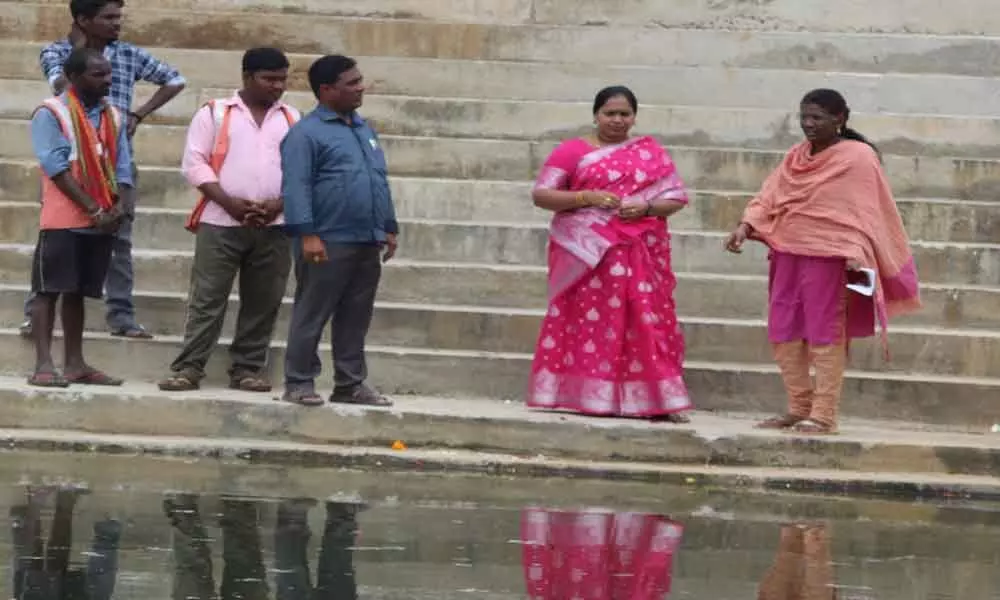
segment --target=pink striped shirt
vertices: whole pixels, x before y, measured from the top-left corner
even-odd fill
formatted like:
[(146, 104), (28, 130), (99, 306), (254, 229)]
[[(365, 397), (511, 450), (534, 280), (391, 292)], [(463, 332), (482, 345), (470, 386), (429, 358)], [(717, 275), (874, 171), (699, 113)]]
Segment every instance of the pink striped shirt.
[[(281, 106), (288, 108), (296, 118), (300, 115), (297, 110), (280, 102), (270, 108), (261, 126), (257, 125), (249, 109), (237, 93), (232, 98), (221, 101), (232, 107), (229, 128), (229, 149), (224, 163), (218, 175), (212, 170), (210, 162), (215, 143), (216, 127), (210, 107), (206, 105), (197, 111), (189, 127), (182, 163), (183, 174), (191, 185), (196, 187), (217, 181), (224, 191), (232, 197), (258, 202), (280, 197), (282, 180), (280, 144), (290, 127)], [(200, 222), (218, 226), (233, 227), (242, 226), (218, 204), (210, 201), (205, 209)], [(282, 225), (285, 219), (280, 215), (271, 225)]]

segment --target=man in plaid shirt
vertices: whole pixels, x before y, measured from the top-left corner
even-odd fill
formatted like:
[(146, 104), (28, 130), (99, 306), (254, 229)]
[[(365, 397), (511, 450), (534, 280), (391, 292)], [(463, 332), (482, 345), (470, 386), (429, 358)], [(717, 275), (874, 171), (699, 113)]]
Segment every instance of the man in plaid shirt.
[[(184, 89), (185, 80), (175, 68), (156, 59), (146, 50), (119, 40), (125, 0), (71, 0), (70, 7), (73, 23), (70, 35), (45, 47), (40, 54), (41, 69), (56, 94), (61, 94), (67, 84), (61, 66), (75, 47), (88, 46), (102, 51), (112, 66), (112, 84), (109, 96), (110, 103), (128, 115), (129, 140), (144, 119), (174, 98)], [(133, 299), (132, 223), (135, 215), (133, 206), (127, 208), (129, 217), (119, 229), (114, 243), (112, 261), (106, 282), (107, 323), (113, 335), (134, 338), (148, 338), (153, 337), (136, 321)], [(141, 80), (160, 86), (148, 102), (133, 111), (132, 104), (135, 84)], [(31, 336), (30, 309), (32, 296), (25, 302), (25, 315), (30, 318), (20, 327), (22, 335)], [(133, 179), (137, 181), (137, 173), (133, 164)]]

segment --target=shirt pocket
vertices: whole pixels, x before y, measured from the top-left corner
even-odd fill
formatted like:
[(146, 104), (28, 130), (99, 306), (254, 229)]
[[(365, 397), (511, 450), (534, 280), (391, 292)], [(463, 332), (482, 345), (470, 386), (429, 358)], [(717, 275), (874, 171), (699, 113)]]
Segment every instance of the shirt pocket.
[(365, 152), (372, 168), (380, 172), (384, 176), (387, 171), (387, 160), (383, 149), (377, 138), (370, 134), (363, 137), (365, 145)]

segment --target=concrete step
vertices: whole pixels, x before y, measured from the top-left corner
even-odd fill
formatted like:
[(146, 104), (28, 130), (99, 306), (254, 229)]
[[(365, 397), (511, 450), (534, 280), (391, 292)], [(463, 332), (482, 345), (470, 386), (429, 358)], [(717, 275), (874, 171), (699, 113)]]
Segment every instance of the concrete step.
[[(395, 136), (387, 135), (380, 137), (393, 175), (463, 179), (521, 181), (534, 179), (541, 163), (556, 144), (550, 141), (542, 142), (456, 138)], [(886, 156), (883, 161), (896, 194), (901, 196), (973, 199), (994, 199), (1000, 186), (1000, 160), (985, 158)], [(683, 178), (693, 188), (755, 192), (785, 154), (780, 151), (674, 146), (669, 148)], [(178, 126), (148, 126), (140, 129), (135, 138), (137, 157), (141, 165), (178, 166), (182, 152), (186, 128)], [(27, 160), (33, 159), (27, 120), (0, 119), (0, 158)]]
[[(590, 103), (518, 101), (495, 99), (461, 99), (368, 95), (363, 112), (383, 134), (431, 137), (479, 137), (499, 139), (560, 140), (575, 133), (590, 132)], [(641, 110), (641, 129), (656, 135), (669, 145), (728, 146), (784, 150), (801, 139), (797, 115), (784, 109), (644, 105)], [(852, 114), (852, 123), (888, 153), (979, 157), (1000, 155), (991, 133), (998, 123), (993, 117), (959, 117), (932, 115), (880, 114)], [(39, 80), (10, 79), (0, 80), (7, 92), (0, 101), (0, 118), (29, 118), (42, 99), (50, 95), (48, 83)], [(195, 110), (210, 99), (231, 96), (232, 88), (194, 88), (187, 91), (154, 116), (149, 122), (186, 126)], [(316, 102), (311, 92), (290, 92), (285, 99), (304, 112), (314, 109)], [(153, 93), (151, 86), (142, 86), (135, 102), (142, 103)]]
[[(507, 0), (503, 2), (469, 2), (465, 0), (379, 0), (360, 6), (347, 0), (277, 0), (265, 5), (258, 4), (251, 0), (210, 0), (203, 2), (192, 0), (133, 0), (129, 5), (128, 18), (158, 10), (187, 11), (197, 9), (207, 14), (222, 13), (231, 16), (255, 16), (266, 15), (270, 17), (283, 15), (304, 17), (303, 22), (308, 23), (310, 19), (329, 17), (363, 19), (398, 19), (417, 22), (440, 21), (447, 23), (531, 23), (530, 3), (523, 0)], [(4, 0), (0, 5), (22, 4), (27, 8), (52, 10), (56, 7), (63, 8), (61, 0)]]
[(414, 451), (473, 449), (524, 457), (605, 461), (610, 469), (617, 462), (653, 463), (662, 466), (774, 467), (836, 469), (868, 477), (902, 472), (935, 475), (997, 476), (989, 435), (900, 427), (900, 422), (876, 423), (846, 419), (841, 434), (805, 443), (797, 436), (753, 429), (753, 420), (746, 415), (722, 417), (699, 413), (691, 425), (671, 428), (638, 420), (598, 420), (566, 415), (525, 411), (522, 406), (464, 397), (458, 402), (449, 398), (399, 397), (393, 410), (354, 407), (304, 408), (273, 401), (268, 395), (209, 388), (199, 392), (164, 394), (148, 384), (131, 383), (120, 389), (73, 389), (39, 392), (14, 378), (1, 380), (0, 426), (55, 430), (71, 428), (78, 432), (197, 437), (236, 440), (268, 440), (272, 444), (283, 442), (386, 448), (400, 438)]
[[(310, 15), (268, 15), (270, 21), (284, 25), (296, 17), (322, 21), (325, 36), (317, 40), (357, 55), (543, 62), (561, 62), (571, 55), (579, 63), (660, 66), (712, 66), (801, 69), (826, 71), (940, 73), (958, 75), (995, 75), (1000, 73), (994, 59), (1000, 52), (997, 38), (979, 36), (911, 35), (809, 31), (756, 31), (752, 37), (737, 29), (693, 27), (686, 29), (619, 25), (609, 27), (536, 24), (495, 18), (504, 8), (491, 3), (487, 6), (462, 2), (409, 3), (405, 11), (380, 11), (364, 6), (303, 2)], [(129, 21), (153, 11), (190, 10), (192, 3), (186, 0), (177, 2), (130, 2)], [(243, 9), (242, 13), (224, 15), (239, 27), (253, 26), (254, 8), (221, 0), (213, 12)], [(297, 28), (295, 41), (310, 33), (302, 28)], [(134, 41), (136, 32), (128, 27), (125, 34)], [(281, 6), (286, 12), (293, 3), (285, 0)], [(158, 43), (155, 38), (139, 41), (144, 44)], [(430, 13), (448, 7), (446, 14)], [(198, 3), (199, 13), (210, 12)], [(610, 47), (616, 48), (615, 54), (605, 51)], [(62, 6), (60, 0), (47, 3)]]
[[(472, 58), (423, 58), (419, 54), (397, 53), (385, 55), (351, 52), (358, 58), (372, 93), (424, 97), (590, 102), (597, 90), (613, 81), (631, 85), (643, 105), (704, 106), (708, 98), (713, 105), (726, 107), (794, 110), (805, 91), (818, 87), (833, 87), (842, 91), (858, 114), (883, 112), (994, 117), (1000, 110), (995, 78), (952, 74), (857, 73), (847, 64), (843, 70), (827, 70), (743, 68), (700, 63), (697, 50), (688, 55), (691, 65), (619, 63), (615, 65), (592, 64), (567, 53), (559, 61), (526, 62)], [(244, 37), (234, 43), (208, 25), (201, 29), (181, 28), (176, 37), (160, 29), (152, 41), (154, 53), (178, 67), (195, 89), (211, 87), (233, 88), (240, 85), (240, 58), (245, 48)], [(5, 46), (12, 52), (0, 62), (0, 76), (12, 79), (39, 80), (39, 41), (65, 36), (64, 14), (59, 14), (50, 36), (36, 33), (23, 44)], [(293, 35), (281, 39), (286, 50), (309, 53), (294, 56), (292, 90), (309, 91), (305, 73), (319, 48), (296, 49)], [(7, 41), (23, 37), (23, 26), (6, 30), (0, 25)], [(208, 47), (190, 37), (213, 30)], [(222, 15), (227, 31), (231, 26), (231, 15)], [(334, 45), (329, 51), (343, 52), (344, 45)], [(129, 40), (144, 44), (142, 37), (131, 35)], [(580, 117), (582, 125), (588, 122), (588, 113)], [(324, 44), (327, 40), (325, 28), (320, 30)]]
[(983, 14), (989, 5), (981, 1), (966, 2), (956, 8), (943, 4), (930, 4), (916, 0), (900, 0), (890, 5), (880, 4), (872, 5), (862, 0), (851, 0), (834, 12), (820, 0), (778, 0), (763, 4), (755, 3), (721, 4), (708, 0), (698, 0), (670, 8), (655, 0), (639, 0), (628, 3), (628, 10), (597, 0), (543, 0), (535, 3), (533, 16), (536, 22), (614, 26), (625, 25), (642, 25), (652, 27), (689, 27), (711, 29), (870, 32), (876, 31), (906, 34), (920, 33), (933, 34), (972, 34), (995, 35), (1000, 33), (1000, 20)]
[[(392, 177), (390, 181), (399, 218), (544, 224), (550, 220), (551, 213), (535, 208), (530, 200), (531, 183), (523, 182), (405, 177)], [(945, 241), (965, 243), (990, 243), (1000, 239), (1000, 209), (995, 202), (899, 197), (897, 202), (910, 238), (927, 241)], [(671, 227), (681, 230), (705, 230), (726, 231), (739, 220), (751, 194), (735, 191), (713, 190), (692, 190), (691, 205), (672, 218)], [(196, 193), (175, 168), (149, 167), (142, 169), (140, 205), (145, 209), (170, 209), (186, 211), (194, 205)], [(28, 161), (0, 160), (0, 203), (23, 202), (35, 207), (39, 188), (37, 167)], [(10, 206), (4, 210), (18, 211), (18, 207)]]
[[(707, 55), (706, 60), (735, 61), (764, 56), (769, 63), (783, 59), (798, 65), (841, 56), (875, 68), (893, 69), (893, 59), (915, 68), (930, 68), (952, 44), (968, 44), (989, 29), (974, 9), (957, 18), (949, 11), (947, 19), (936, 18), (943, 9), (908, 0), (907, 7), (874, 15), (865, 4), (854, 14), (833, 16), (813, 3), (779, 6), (742, 5), (737, 8), (692, 2), (650, 17), (651, 2), (644, 2), (633, 14), (608, 16), (608, 7), (592, 2), (580, 7), (561, 1), (535, 3), (519, 0), (498, 4), (461, 0), (422, 2), (415, 0), (385, 0), (360, 6), (343, 1), (284, 0), (265, 7), (246, 2), (177, 0), (161, 1), (141, 0), (129, 3), (127, 33), (148, 45), (162, 39), (164, 29), (176, 27), (176, 20), (163, 15), (173, 11), (198, 10), (207, 25), (228, 19), (228, 41), (261, 33), (252, 19), (267, 13), (271, 35), (312, 52), (315, 47), (371, 48), (395, 55), (442, 54), (463, 58), (480, 56), (511, 60), (558, 60), (567, 55), (578, 56), (580, 61), (601, 63), (616, 60), (621, 64), (669, 62), (679, 55)], [(41, 39), (66, 34), (58, 28), (60, 0), (41, 0), (7, 8), (46, 33)], [(203, 44), (220, 44), (207, 34), (197, 38)], [(872, 32), (931, 33), (936, 35), (890, 35)], [(600, 47), (622, 49), (612, 55), (598, 51)], [(942, 25), (955, 22), (973, 23), (972, 27)], [(797, 46), (805, 56), (793, 57)], [(979, 38), (978, 48), (991, 40)], [(592, 19), (595, 7), (602, 16)], [(901, 21), (899, 14), (913, 15)]]
[[(376, 314), (371, 333), (372, 343), (389, 346), (434, 348), (445, 350), (530, 354), (535, 350), (542, 310), (498, 308), (483, 306), (441, 305), (382, 302)], [(853, 342), (851, 349), (851, 365), (862, 370), (976, 377), (1000, 377), (1000, 331), (897, 326), (890, 329), (891, 363), (884, 362), (881, 344), (875, 339)], [(742, 363), (767, 363), (772, 359), (763, 320), (710, 318), (697, 314), (682, 318), (689, 360), (699, 362)], [(144, 323), (159, 332), (182, 333), (186, 312), (184, 295), (140, 295), (137, 300), (137, 309)], [(22, 321), (23, 288), (6, 288), (0, 294), (6, 301), (0, 311), (0, 322), (13, 324)], [(287, 335), (291, 303), (287, 300), (275, 333), (279, 340)], [(91, 327), (103, 329), (102, 306), (92, 302)], [(229, 332), (235, 321), (236, 305), (230, 305)]]
[[(650, 0), (631, 3), (627, 11), (592, 0), (579, 4), (563, 0), (542, 0), (534, 3), (518, 0), (501, 3), (471, 3), (461, 0), (436, 0), (429, 2), (414, 0), (382, 0), (366, 3), (362, 8), (345, 0), (283, 0), (272, 5), (270, 14), (282, 13), (315, 17), (322, 16), (384, 18), (388, 16), (409, 19), (454, 22), (567, 25), (574, 23), (590, 26), (612, 26), (616, 29), (631, 24), (666, 30), (675, 28), (748, 30), (758, 32), (789, 31), (833, 31), (856, 32), (883, 31), (907, 34), (920, 33), (944, 34), (963, 33), (983, 34), (993, 31), (991, 18), (983, 19), (981, 10), (990, 6), (982, 2), (965, 2), (957, 10), (910, 0), (905, 0), (894, 5), (898, 13), (883, 6), (872, 7), (856, 0), (845, 6), (845, 14), (830, 14), (828, 7), (819, 0), (799, 2), (784, 0), (763, 5), (721, 5), (703, 0), (689, 2), (669, 10)], [(129, 14), (159, 9), (256, 13), (269, 11), (246, 0), (132, 0)], [(14, 0), (19, 3), (47, 6), (60, 6), (60, 0)]]
[[(406, 260), (545, 266), (548, 231), (544, 224), (516, 225), (504, 223), (428, 220), (401, 220), (402, 236), (398, 257)], [(929, 283), (960, 285), (995, 286), (1000, 284), (1000, 245), (917, 241), (911, 243), (921, 279)], [(723, 250), (725, 232), (675, 231), (672, 235), (672, 264), (675, 271), (726, 274), (767, 274), (767, 249), (761, 244), (750, 244), (742, 256), (730, 255)], [(134, 228), (139, 247), (161, 253), (192, 250), (194, 238), (181, 226), (183, 214), (176, 211), (162, 212), (149, 218), (144, 211), (136, 220)], [(22, 219), (0, 221), (1, 241), (20, 245), (33, 244), (37, 238), (37, 221), (31, 217), (29, 208), (10, 212), (26, 214)]]
[[(552, 213), (535, 208), (530, 198), (532, 184), (528, 182), (448, 179), (400, 176), (389, 178), (397, 214), (401, 218), (435, 218), (453, 220), (483, 220), (518, 223), (548, 223)], [(140, 204), (142, 209), (188, 211), (194, 206), (198, 193), (186, 182), (177, 167), (142, 167), (140, 178)], [(694, 192), (691, 209), (680, 212), (673, 221), (690, 229), (711, 228), (705, 218), (717, 219), (728, 228), (739, 216), (748, 196), (739, 192)], [(0, 203), (23, 202), (36, 205), (40, 187), (37, 164), (29, 161), (0, 160)], [(729, 209), (738, 211), (723, 216)]]
[[(415, 303), (470, 306), (485, 305), (515, 309), (543, 309), (547, 301), (546, 269), (540, 266), (519, 266), (445, 262), (416, 262), (399, 259), (385, 266), (379, 294), (380, 301), (395, 303)], [(762, 319), (766, 313), (766, 276), (679, 272), (675, 298), (681, 315), (729, 319)], [(894, 324), (930, 327), (1000, 329), (1000, 314), (996, 310), (1000, 297), (1000, 288), (925, 284), (922, 288), (923, 310), (899, 319)], [(135, 255), (136, 278), (141, 289), (155, 294), (172, 293), (180, 295), (186, 294), (191, 263), (191, 252), (166, 254), (138, 250)], [(7, 245), (0, 253), (0, 282), (6, 285), (27, 285), (32, 247)], [(290, 278), (287, 295), (294, 293), (294, 278)], [(6, 324), (13, 327), (18, 321), (10, 321)]]
[[(499, 223), (545, 225), (551, 219), (551, 213), (535, 208), (530, 199), (531, 183), (404, 177), (393, 177), (391, 182), (398, 218), (430, 220), (495, 222)], [(988, 244), (1000, 239), (1000, 206), (996, 202), (914, 198), (898, 198), (897, 203), (909, 236), (915, 240)], [(154, 228), (182, 227), (187, 212), (194, 204), (197, 193), (175, 169), (150, 167), (142, 170), (140, 177), (140, 206), (147, 218), (161, 220)], [(710, 190), (692, 190), (690, 205), (671, 219), (672, 229), (692, 231), (727, 231), (738, 222), (751, 195), (746, 193)], [(9, 226), (0, 225), (0, 241), (4, 231), (17, 230), (37, 218), (39, 181), (37, 168), (29, 162), (0, 161), (0, 210), (12, 216)], [(161, 246), (157, 240), (152, 246)]]
[[(845, 381), (842, 414), (859, 418), (896, 419), (909, 422), (986, 429), (1000, 420), (1000, 379), (908, 374), (894, 372), (850, 371)], [(473, 397), (522, 401), (530, 365), (531, 354), (465, 351), (378, 345), (374, 332), (368, 352), (372, 382), (387, 393), (432, 395), (452, 398)], [(691, 361), (685, 365), (685, 380), (698, 409), (724, 411), (783, 412), (787, 405), (777, 370), (770, 362), (738, 364)], [(88, 332), (85, 343), (88, 360), (137, 381), (154, 381), (164, 377), (181, 346), (179, 336), (161, 336), (149, 341), (116, 339), (102, 333)], [(31, 342), (20, 338), (14, 328), (0, 330), (0, 373), (22, 377), (31, 369)], [(222, 339), (209, 365), (207, 383), (225, 383), (227, 339)], [(275, 341), (269, 370), (273, 381), (280, 382), (284, 361), (284, 343)], [(320, 387), (330, 386), (329, 356), (323, 351), (325, 371), (318, 381)]]

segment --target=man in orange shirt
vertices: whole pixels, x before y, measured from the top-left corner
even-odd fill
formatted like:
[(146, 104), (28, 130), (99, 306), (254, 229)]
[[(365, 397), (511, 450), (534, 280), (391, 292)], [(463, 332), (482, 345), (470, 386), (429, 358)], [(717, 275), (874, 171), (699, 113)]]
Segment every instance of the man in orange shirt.
[[(36, 110), (31, 123), (32, 143), (43, 175), (40, 230), (32, 267), (32, 290), (36, 297), (32, 304), (32, 326), (36, 351), (36, 366), (28, 383), (42, 387), (66, 387), (71, 383), (98, 385), (121, 385), (122, 381), (88, 365), (83, 357), (84, 297), (101, 298), (115, 234), (134, 203), (131, 157), (125, 118), (106, 99), (111, 86), (112, 70), (109, 62), (98, 50), (83, 48), (72, 51), (63, 68), (70, 85), (62, 95), (47, 100)], [(64, 375), (55, 368), (51, 353), (56, 304), (62, 298), (61, 318), (64, 335)]]

